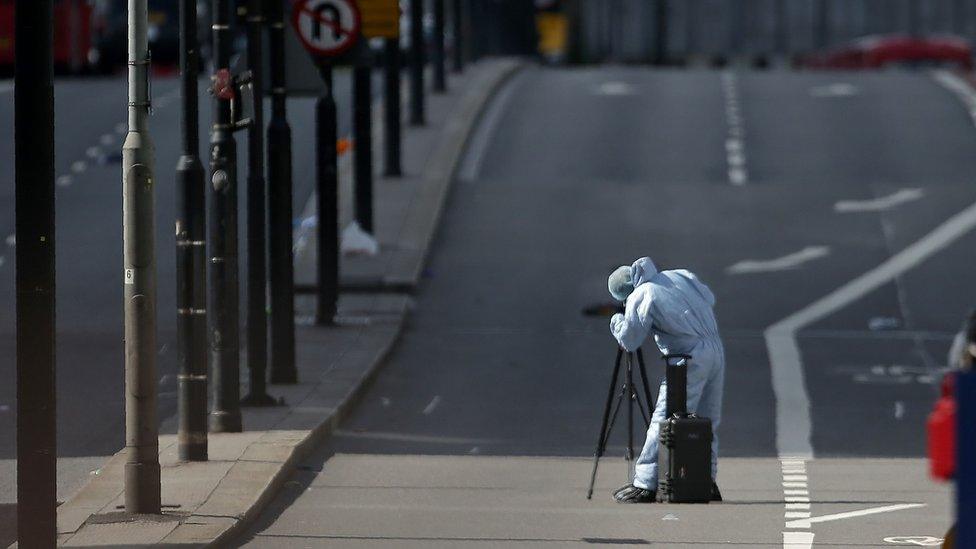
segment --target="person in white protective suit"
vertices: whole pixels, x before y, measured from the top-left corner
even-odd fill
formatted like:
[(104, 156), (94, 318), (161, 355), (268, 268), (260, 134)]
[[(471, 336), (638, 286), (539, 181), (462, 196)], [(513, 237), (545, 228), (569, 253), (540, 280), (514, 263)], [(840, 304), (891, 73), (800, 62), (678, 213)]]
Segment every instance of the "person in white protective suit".
[[(721, 418), (725, 360), (724, 351), (713, 310), (715, 299), (713, 293), (692, 272), (685, 270), (658, 271), (652, 260), (644, 256), (629, 266), (621, 266), (609, 276), (608, 285), (611, 295), (617, 300), (626, 302), (625, 313), (613, 315), (610, 322), (611, 332), (625, 352), (635, 352), (652, 333), (656, 344), (662, 354), (686, 354), (692, 356), (687, 373), (687, 411), (712, 420), (713, 431), (718, 429)], [(666, 383), (662, 381), (644, 445), (636, 464), (634, 482), (615, 491), (613, 497), (619, 503), (649, 503), (655, 501), (658, 481), (658, 448), (659, 428), (666, 415)], [(716, 432), (711, 447), (712, 475), (712, 501), (722, 501), (715, 479), (717, 473), (718, 437)]]

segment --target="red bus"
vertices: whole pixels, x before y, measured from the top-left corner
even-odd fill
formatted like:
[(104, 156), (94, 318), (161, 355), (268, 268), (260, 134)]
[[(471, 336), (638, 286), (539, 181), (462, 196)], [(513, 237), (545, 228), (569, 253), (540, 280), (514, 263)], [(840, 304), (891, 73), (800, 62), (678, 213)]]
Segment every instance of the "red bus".
[[(81, 72), (87, 68), (86, 56), (91, 44), (91, 32), (90, 25), (92, 9), (89, 0), (54, 0), (54, 66), (60, 71), (75, 73)], [(14, 11), (14, 0), (0, 0), (0, 66), (6, 72), (12, 72), (15, 52)]]

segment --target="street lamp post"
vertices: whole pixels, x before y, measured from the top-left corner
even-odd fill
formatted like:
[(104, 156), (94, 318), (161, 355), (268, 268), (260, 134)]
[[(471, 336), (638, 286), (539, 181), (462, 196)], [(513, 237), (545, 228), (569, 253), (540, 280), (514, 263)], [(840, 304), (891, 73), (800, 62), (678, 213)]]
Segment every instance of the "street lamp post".
[(266, 190), (264, 171), (264, 136), (262, 54), (262, 38), (264, 22), (263, 0), (247, 0), (247, 52), (252, 91), (252, 116), (248, 131), (248, 172), (247, 233), (248, 255), (247, 305), (247, 362), (249, 374), (249, 393), (241, 403), (246, 406), (272, 406), (277, 402), (266, 393), (267, 355), (268, 350), (267, 327), (266, 226), (265, 222)]
[(204, 172), (199, 156), (199, 113), (197, 82), (199, 70), (199, 46), (197, 36), (197, 11), (196, 0), (181, 0), (180, 11), (181, 54), (180, 59), (182, 94), (182, 139), (183, 151), (177, 165), (176, 199), (177, 347), (179, 400), (178, 453), (182, 461), (206, 461), (208, 452), (207, 425), (207, 371), (205, 205)]
[(317, 281), (318, 291), (316, 303), (316, 325), (333, 325), (337, 311), (339, 270), (338, 255), (338, 178), (337, 155), (337, 109), (334, 93), (334, 83), (332, 67), (328, 62), (322, 61), (319, 66), (320, 74), (325, 84), (323, 94), (318, 97), (316, 104), (317, 220)]
[(53, 0), (17, 0), (15, 7), (15, 38), (18, 49), (15, 59), (15, 224), (17, 239), (16, 258), (17, 482), (17, 524), (20, 547), (54, 547), (56, 543), (56, 454), (55, 338), (55, 176), (53, 62)]
[(295, 361), (293, 251), (292, 216), (291, 130), (287, 119), (286, 104), (284, 39), (283, 0), (268, 0), (267, 9), (269, 32), (271, 115), (267, 131), (269, 252), (270, 261), (269, 274), (271, 320), (270, 335), (270, 379), (272, 383), (294, 383), (298, 380)]
[(236, 93), (234, 80), (229, 70), (232, 36), (231, 28), (231, 2), (227, 0), (213, 0), (213, 21), (212, 30), (215, 74), (213, 80), (214, 112), (211, 136), (210, 159), (208, 234), (210, 265), (208, 276), (208, 322), (213, 380), (213, 401), (210, 417), (210, 427), (212, 432), (240, 432), (242, 428), (239, 382), (239, 317), (238, 232), (236, 145), (233, 132), (236, 128), (231, 109), (231, 101)]
[(148, 15), (147, 0), (128, 0), (128, 131), (122, 150), (123, 202), (125, 367), (126, 449), (124, 504), (127, 513), (160, 514), (160, 472), (158, 456), (157, 382), (156, 369), (156, 298), (153, 146), (149, 136), (147, 120), (150, 106), (149, 85)]

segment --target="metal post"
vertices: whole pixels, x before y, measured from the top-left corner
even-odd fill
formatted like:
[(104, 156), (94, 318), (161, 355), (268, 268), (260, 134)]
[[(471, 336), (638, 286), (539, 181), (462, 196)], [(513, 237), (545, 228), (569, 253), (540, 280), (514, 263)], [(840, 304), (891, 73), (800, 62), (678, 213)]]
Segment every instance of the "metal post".
[(814, 42), (816, 50), (823, 50), (829, 45), (829, 25), (830, 21), (829, 4), (829, 0), (816, 0), (814, 6), (815, 12), (813, 20), (814, 28)]
[(399, 41), (395, 39), (386, 39), (384, 46), (384, 81), (385, 85), (384, 96), (384, 175), (388, 177), (398, 177), (402, 175), (401, 162), (401, 107), (400, 56)]
[(963, 548), (976, 546), (976, 371), (970, 370), (959, 371), (956, 375), (955, 396), (958, 408), (957, 437), (958, 444), (957, 451), (956, 491), (957, 535), (955, 547)]
[(458, 73), (463, 72), (464, 62), (463, 48), (464, 44), (463, 13), (463, 0), (452, 0), (452, 29), (453, 33), (452, 56), (453, 64), (452, 68), (453, 72)]
[(207, 375), (205, 205), (204, 172), (199, 156), (199, 113), (197, 84), (200, 58), (197, 34), (197, 0), (181, 0), (180, 9), (182, 112), (182, 154), (177, 165), (176, 203), (177, 343), (179, 424), (178, 429), (178, 452), (181, 461), (206, 461), (208, 456), (207, 423)]
[(150, 106), (149, 85), (148, 17), (147, 0), (128, 0), (128, 131), (122, 151), (123, 198), (125, 369), (126, 449), (124, 504), (127, 513), (160, 514), (160, 473), (158, 457), (158, 440), (156, 354), (156, 298), (153, 146), (149, 136), (147, 120)]
[(339, 268), (338, 259), (338, 214), (337, 143), (337, 113), (334, 95), (332, 67), (327, 63), (322, 63), (320, 67), (321, 76), (325, 84), (325, 90), (316, 103), (317, 213), (318, 219), (317, 276), (318, 290), (316, 306), (316, 323), (320, 325), (333, 324), (337, 310)]
[(247, 53), (252, 89), (252, 118), (248, 130), (248, 170), (247, 235), (248, 257), (247, 302), (247, 364), (249, 372), (249, 393), (240, 403), (246, 406), (273, 406), (277, 402), (266, 392), (267, 356), (267, 305), (266, 250), (265, 198), (266, 188), (264, 174), (264, 137), (262, 39), (264, 19), (263, 0), (247, 0)]
[(774, 10), (775, 26), (775, 50), (778, 55), (788, 56), (790, 47), (789, 38), (790, 22), (788, 0), (775, 0)]
[(917, 0), (909, 0), (908, 5), (908, 24), (909, 34), (913, 36), (917, 36), (921, 33), (920, 8), (920, 2)]
[(445, 66), (446, 62), (445, 53), (445, 23), (444, 0), (432, 0), (433, 4), (433, 17), (434, 23), (432, 53), (433, 55), (433, 90), (437, 93), (444, 93), (446, 90), (446, 81)]
[(269, 252), (270, 262), (269, 275), (271, 315), (270, 342), (270, 379), (272, 383), (296, 383), (294, 306), (292, 173), (291, 168), (291, 131), (287, 118), (286, 105), (283, 0), (268, 0), (271, 101), (271, 117), (267, 132), (268, 175), (269, 189), (268, 199), (269, 217)]
[(425, 48), (423, 32), (423, 0), (410, 0), (410, 124), (417, 126), (425, 124), (424, 72), (425, 58)]
[(952, 23), (951, 28), (954, 33), (960, 36), (967, 36), (967, 30), (968, 6), (968, 0), (954, 0), (952, 15)]
[(53, 0), (18, 0), (15, 5), (15, 39), (19, 49), (15, 58), (15, 227), (18, 240), (16, 250), (17, 489), (18, 533), (21, 547), (56, 547), (56, 427), (55, 368), (55, 227), (53, 63)]
[(355, 219), (363, 230), (370, 234), (374, 234), (373, 213), (373, 185), (371, 105), (372, 101), (371, 82), (372, 75), (371, 66), (355, 66), (353, 73), (354, 117), (354, 129), (355, 205)]
[(212, 40), (214, 55), (214, 82), (213, 125), (211, 131), (208, 232), (210, 267), (208, 274), (208, 322), (213, 382), (213, 399), (209, 425), (212, 432), (240, 432), (242, 428), (239, 388), (239, 305), (237, 179), (236, 144), (233, 134), (235, 127), (230, 104), (234, 83), (229, 71), (229, 67), (233, 35), (231, 31), (231, 2), (227, 0), (213, 0)]
[(655, 24), (656, 28), (655, 37), (655, 46), (654, 63), (659, 66), (664, 65), (668, 62), (668, 22), (669, 12), (667, 0), (657, 0), (655, 6)]

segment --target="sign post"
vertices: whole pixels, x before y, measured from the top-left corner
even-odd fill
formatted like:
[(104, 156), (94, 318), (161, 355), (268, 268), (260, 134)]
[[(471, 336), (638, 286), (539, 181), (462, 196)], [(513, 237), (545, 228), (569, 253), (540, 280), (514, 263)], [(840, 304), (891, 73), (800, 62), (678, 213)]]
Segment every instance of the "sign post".
[(332, 71), (335, 59), (350, 50), (358, 41), (361, 29), (361, 20), (358, 8), (353, 0), (298, 0), (293, 5), (291, 21), (302, 44), (315, 60), (326, 87), (316, 102), (317, 200), (317, 277), (316, 324), (324, 325), (333, 324), (337, 309), (339, 268), (338, 220), (337, 120)]
[(400, 157), (401, 137), (400, 73), (401, 65), (401, 58), (399, 42), (400, 32), (400, 11), (398, 0), (357, 0), (362, 16), (362, 36), (367, 39), (378, 38), (384, 39), (383, 65), (384, 75), (384, 175), (398, 177), (402, 174)]

